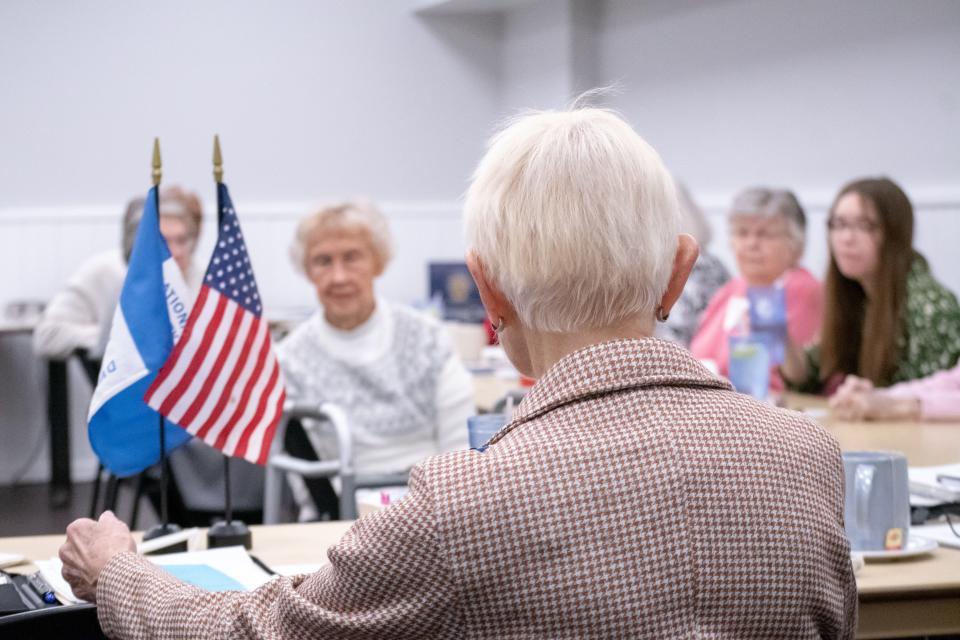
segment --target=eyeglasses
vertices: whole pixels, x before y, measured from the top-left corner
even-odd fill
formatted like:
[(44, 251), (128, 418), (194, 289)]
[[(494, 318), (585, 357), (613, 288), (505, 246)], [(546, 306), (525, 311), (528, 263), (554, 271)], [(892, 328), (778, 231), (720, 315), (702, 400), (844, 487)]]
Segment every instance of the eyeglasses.
[(943, 514), (949, 527), (951, 531), (955, 537), (960, 538), (960, 534), (955, 527), (954, 523), (951, 516), (951, 512), (944, 510)]
[(876, 232), (880, 227), (879, 223), (863, 218), (851, 220), (831, 216), (828, 220), (827, 227), (830, 232), (840, 232), (845, 230), (849, 230), (859, 234), (870, 234)]
[(767, 242), (776, 240), (787, 236), (787, 231), (767, 229), (767, 228), (752, 229), (744, 227), (734, 227), (731, 231), (731, 235), (734, 240), (741, 241), (747, 240), (751, 237), (755, 237), (762, 242)]
[(324, 254), (318, 254), (309, 258), (307, 264), (308, 270), (315, 272), (323, 272), (332, 270), (337, 262), (344, 269), (350, 271), (365, 269), (369, 263), (371, 255), (367, 252), (355, 250), (350, 250), (340, 255)]
[(164, 238), (169, 248), (175, 248), (192, 249), (196, 242), (196, 237), (185, 235), (172, 235)]

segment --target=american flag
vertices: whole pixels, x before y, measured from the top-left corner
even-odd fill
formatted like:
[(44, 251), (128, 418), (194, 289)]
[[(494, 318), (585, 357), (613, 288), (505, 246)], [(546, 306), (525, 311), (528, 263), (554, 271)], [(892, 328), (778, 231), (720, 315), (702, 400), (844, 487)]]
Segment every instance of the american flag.
[(239, 223), (226, 186), (218, 184), (219, 223), (217, 244), (207, 269), (201, 289), (182, 335), (145, 396), (148, 405), (205, 442), (228, 454), (264, 465), (285, 399), (282, 377), (272, 347), (267, 324), (262, 317), (262, 304)]

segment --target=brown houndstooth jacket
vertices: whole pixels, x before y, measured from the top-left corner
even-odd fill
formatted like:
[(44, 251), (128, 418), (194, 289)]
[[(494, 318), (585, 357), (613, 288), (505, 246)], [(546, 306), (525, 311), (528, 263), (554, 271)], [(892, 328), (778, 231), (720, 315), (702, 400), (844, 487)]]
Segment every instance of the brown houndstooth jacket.
[(856, 591), (842, 519), (842, 468), (837, 444), (822, 428), (802, 415), (763, 404), (731, 391), (729, 384), (712, 376), (683, 348), (654, 339), (601, 343), (565, 357), (541, 379), (485, 451), (461, 451), (424, 460), (411, 474), (409, 496), (389, 509), (358, 521), (328, 555), (330, 563), (313, 575), (275, 579), (255, 592), (207, 593), (180, 583), (130, 552), (112, 558), (100, 576), (97, 592), (102, 629), (117, 638), (852, 638), (856, 621)]

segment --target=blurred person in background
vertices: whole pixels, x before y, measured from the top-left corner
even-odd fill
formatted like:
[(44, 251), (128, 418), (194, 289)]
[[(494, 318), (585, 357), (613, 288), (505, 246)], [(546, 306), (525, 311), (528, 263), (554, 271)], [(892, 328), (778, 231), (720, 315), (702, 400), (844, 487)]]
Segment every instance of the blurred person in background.
[[(731, 243), (739, 273), (716, 292), (703, 314), (690, 348), (698, 359), (713, 362), (722, 375), (729, 376), (729, 344), (731, 336), (749, 334), (750, 304), (747, 291), (754, 287), (780, 287), (784, 288), (786, 327), (787, 338), (798, 344), (806, 344), (818, 334), (822, 312), (822, 287), (813, 275), (798, 264), (805, 248), (806, 216), (795, 195), (788, 190), (754, 186), (741, 192), (734, 198), (728, 217)], [(780, 390), (784, 385), (774, 367), (770, 379), (771, 389)]]
[[(109, 250), (90, 257), (69, 278), (65, 287), (50, 300), (34, 333), (34, 350), (42, 357), (62, 359), (79, 349), (85, 350), (94, 359), (99, 358), (104, 348), (127, 269), (127, 265), (143, 210), (144, 198), (135, 198), (128, 203), (123, 218), (120, 250)], [(198, 293), (204, 271), (192, 262), (202, 223), (202, 206), (196, 194), (172, 185), (162, 189), (159, 196), (160, 230), (191, 291)]]
[(794, 339), (781, 371), (791, 387), (801, 391), (832, 393), (848, 374), (864, 379), (877, 388), (922, 378), (955, 365), (960, 357), (960, 307), (955, 296), (933, 277), (926, 261), (913, 247), (914, 212), (908, 197), (896, 183), (883, 177), (854, 180), (843, 187), (831, 207), (828, 222), (830, 258), (825, 288), (825, 311), (819, 344), (803, 349), (804, 341)]
[[(91, 257), (70, 278), (65, 288), (52, 299), (34, 333), (34, 345), (37, 354), (50, 358), (66, 358), (79, 349), (92, 374), (104, 349), (127, 270), (127, 266), (143, 212), (144, 198), (135, 198), (128, 203), (123, 219), (121, 250), (110, 250)], [(222, 512), (224, 499), (222, 454), (198, 440), (192, 440), (169, 455), (173, 481), (170, 487), (170, 515), (173, 521), (186, 525), (207, 526), (214, 517)], [(162, 188), (159, 194), (159, 224), (161, 233), (191, 292), (197, 295), (205, 270), (193, 261), (203, 219), (202, 205), (198, 195), (175, 185)], [(232, 461), (233, 508), (243, 517), (254, 522), (259, 520), (262, 507), (263, 473), (260, 466), (241, 460)], [(149, 496), (159, 511), (159, 494), (154, 490)]]
[[(392, 255), (392, 241), (386, 217), (369, 202), (352, 201), (324, 207), (300, 221), (290, 252), (295, 265), (313, 285), (322, 308), (280, 342), (277, 352), (289, 399), (299, 403), (331, 402), (346, 410), (353, 436), (355, 469), (360, 474), (405, 472), (426, 456), (468, 447), (467, 418), (475, 413), (472, 380), (453, 348), (452, 341), (439, 322), (407, 306), (391, 303), (374, 295), (374, 280), (383, 273)], [(301, 457), (336, 458), (336, 442), (307, 427), (305, 432), (292, 424), (287, 436), (287, 450)], [(335, 502), (324, 479), (306, 480), (317, 508), (335, 515)]]
[[(590, 108), (527, 114), (495, 136), (475, 173), (465, 203), (469, 267), (508, 357), (521, 373), (538, 380), (510, 420), (485, 446), (431, 457), (413, 467), (407, 497), (383, 510), (361, 518), (327, 554), (328, 562), (314, 574), (275, 578), (255, 591), (207, 592), (182, 582), (138, 554), (128, 530), (113, 517), (73, 522), (60, 552), (64, 576), (78, 596), (95, 601), (104, 634), (118, 638), (568, 638), (854, 638), (857, 594), (843, 522), (843, 470), (839, 448), (824, 428), (800, 413), (779, 409), (733, 391), (729, 384), (708, 372), (683, 346), (651, 337), (657, 320), (669, 314), (697, 257), (696, 241), (679, 233), (674, 185), (657, 153), (616, 114)], [(316, 257), (349, 254), (345, 243), (340, 251), (320, 248)]]
[(700, 253), (681, 295), (666, 321), (657, 325), (655, 336), (689, 346), (699, 325), (701, 315), (719, 288), (729, 281), (730, 275), (723, 263), (714, 255), (707, 250), (712, 238), (712, 231), (702, 211), (697, 205), (684, 185), (677, 184), (677, 193), (679, 205), (681, 230), (694, 238), (699, 245)]

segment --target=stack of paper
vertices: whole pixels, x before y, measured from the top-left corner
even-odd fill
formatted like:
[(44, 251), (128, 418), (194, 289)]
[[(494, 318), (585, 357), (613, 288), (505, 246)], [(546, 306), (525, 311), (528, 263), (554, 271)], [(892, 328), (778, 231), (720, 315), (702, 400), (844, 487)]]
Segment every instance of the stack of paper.
[(953, 464), (933, 467), (910, 467), (909, 474), (911, 501), (912, 506), (934, 506), (942, 504), (960, 503), (960, 464)]
[[(910, 530), (911, 535), (915, 534), (922, 537), (936, 541), (941, 545), (956, 548), (960, 548), (960, 537), (958, 537), (948, 523), (939, 523), (937, 524), (926, 524), (919, 526), (913, 526)], [(954, 527), (960, 533), (960, 519), (954, 516)]]
[[(240, 590), (253, 590), (267, 582), (273, 577), (254, 562), (242, 546), (237, 546), (198, 551), (192, 551), (156, 556), (146, 556), (150, 561), (164, 569), (179, 579), (209, 591)], [(62, 563), (57, 557), (46, 561), (40, 560), (34, 561), (44, 577), (61, 600), (66, 603), (80, 603), (84, 601), (75, 596), (68, 584), (61, 575)]]

